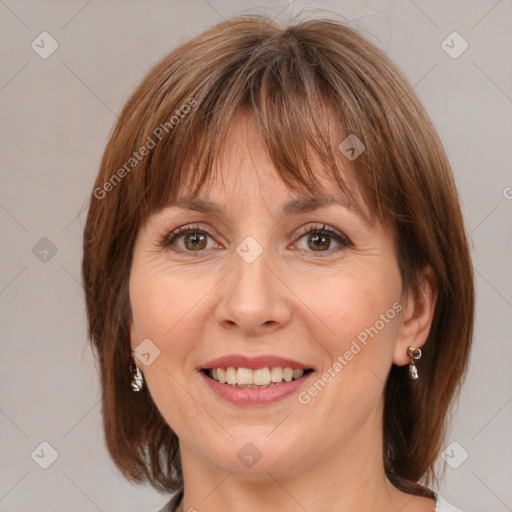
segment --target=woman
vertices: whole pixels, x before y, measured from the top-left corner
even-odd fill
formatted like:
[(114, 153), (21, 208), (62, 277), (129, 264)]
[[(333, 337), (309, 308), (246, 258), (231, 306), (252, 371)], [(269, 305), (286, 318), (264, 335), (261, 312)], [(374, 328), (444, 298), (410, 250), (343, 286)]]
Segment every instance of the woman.
[(84, 235), (83, 271), (90, 336), (100, 361), (105, 436), (112, 458), (128, 480), (149, 483), (162, 492), (179, 491), (162, 511), (274, 510), (367, 510), (415, 512), (455, 510), (430, 488), (435, 481), (434, 465), (444, 441), (447, 413), (465, 375), (471, 343), (474, 308), (473, 273), (455, 184), (443, 146), (412, 88), (384, 54), (350, 28), (330, 20), (307, 21), (284, 29), (264, 17), (242, 16), (223, 22), (174, 50), (150, 71), (125, 105), (106, 148), (91, 199)]

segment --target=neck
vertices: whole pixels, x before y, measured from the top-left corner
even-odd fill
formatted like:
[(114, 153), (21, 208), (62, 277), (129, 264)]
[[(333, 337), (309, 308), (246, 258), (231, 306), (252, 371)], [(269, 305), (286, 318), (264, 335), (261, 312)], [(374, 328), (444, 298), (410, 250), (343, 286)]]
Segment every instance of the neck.
[(350, 443), (337, 443), (336, 447), (330, 446), (324, 454), (304, 456), (304, 462), (279, 473), (267, 468), (248, 476), (218, 467), (180, 440), (180, 446), (185, 487), (180, 512), (186, 510), (207, 510), (211, 512), (233, 512), (242, 509), (246, 512), (255, 512), (268, 508), (269, 502), (275, 510), (313, 510), (320, 512), (336, 510), (347, 512), (373, 509), (382, 512), (401, 510), (433, 510), (432, 503), (423, 502), (421, 507), (408, 506), (413, 500), (417, 506), (422, 498), (414, 498), (397, 490), (385, 477), (381, 425), (370, 421), (352, 434)]

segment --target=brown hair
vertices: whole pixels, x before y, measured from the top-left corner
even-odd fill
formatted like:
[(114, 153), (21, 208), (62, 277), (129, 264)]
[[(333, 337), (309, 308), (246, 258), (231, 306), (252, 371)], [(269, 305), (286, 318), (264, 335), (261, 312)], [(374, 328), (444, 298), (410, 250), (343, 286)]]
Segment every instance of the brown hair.
[[(398, 488), (408, 493), (433, 496), (424, 486), (435, 480), (434, 466), (446, 433), (448, 409), (465, 376), (472, 338), (474, 307), (473, 272), (456, 187), (443, 145), (415, 93), (388, 57), (354, 30), (333, 20), (309, 20), (284, 28), (261, 16), (241, 16), (217, 25), (171, 52), (148, 73), (124, 106), (105, 150), (91, 198), (84, 234), (83, 276), (90, 338), (99, 359), (103, 397), (103, 413), (106, 442), (113, 460), (128, 479), (137, 482), (149, 481), (159, 491), (173, 491), (183, 486), (178, 440), (157, 409), (145, 387), (139, 394), (130, 389), (130, 342), (126, 324), (130, 309), (128, 286), (133, 246), (138, 230), (148, 217), (171, 200), (190, 177), (196, 194), (205, 185), (220, 154), (231, 122), (240, 109), (250, 109), (254, 114), (266, 147), (280, 175), (291, 188), (316, 193), (318, 172), (313, 170), (313, 159), (324, 167), (345, 193), (352, 194), (342, 176), (349, 171), (372, 215), (392, 230), (403, 284), (417, 291), (419, 272), (430, 264), (437, 278), (437, 300), (433, 322), (419, 365), (420, 380), (411, 384), (405, 367), (392, 366), (386, 386), (383, 433), (385, 470), (389, 479)], [(337, 146), (349, 134), (354, 134), (366, 146), (362, 154), (350, 164)]]

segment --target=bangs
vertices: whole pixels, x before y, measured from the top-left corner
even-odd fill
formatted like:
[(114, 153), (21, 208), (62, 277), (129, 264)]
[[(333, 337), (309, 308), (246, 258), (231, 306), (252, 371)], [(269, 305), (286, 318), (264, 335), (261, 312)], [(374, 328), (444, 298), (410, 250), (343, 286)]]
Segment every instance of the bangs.
[[(266, 20), (262, 24), (261, 40), (246, 42), (247, 49), (241, 48), (239, 55), (233, 54), (231, 41), (229, 53), (220, 51), (209, 68), (189, 70), (186, 81), (191, 87), (179, 87), (179, 77), (175, 76), (152, 100), (161, 101), (154, 118), (141, 135), (142, 141), (153, 137), (155, 130), (167, 122), (171, 127), (154, 148), (137, 173), (138, 188), (144, 198), (141, 222), (153, 213), (170, 204), (187, 188), (187, 196), (195, 196), (212, 182), (216, 168), (226, 150), (227, 135), (236, 115), (243, 111), (250, 111), (256, 120), (263, 142), (278, 173), (289, 188), (297, 192), (314, 195), (323, 191), (318, 178), (324, 176), (347, 196), (353, 208), (368, 221), (377, 214), (378, 199), (372, 194), (364, 168), (368, 168), (363, 152), (358, 162), (350, 162), (337, 147), (351, 133), (364, 140), (363, 114), (359, 112), (354, 122), (342, 114), (355, 111), (349, 100), (354, 96), (346, 87), (343, 95), (338, 82), (334, 88), (316, 61), (315, 52), (308, 48), (307, 41), (301, 41), (294, 35), (293, 27), (282, 33)], [(208, 50), (192, 47), (189, 53), (193, 62), (194, 52)]]

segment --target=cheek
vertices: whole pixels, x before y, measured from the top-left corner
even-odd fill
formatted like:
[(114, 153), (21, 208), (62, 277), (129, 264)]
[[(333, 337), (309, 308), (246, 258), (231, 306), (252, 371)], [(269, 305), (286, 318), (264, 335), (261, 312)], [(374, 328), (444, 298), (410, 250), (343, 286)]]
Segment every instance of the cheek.
[(306, 292), (309, 297), (308, 301), (325, 321), (328, 327), (343, 332), (373, 325), (381, 313), (383, 313), (400, 297), (399, 290), (392, 281), (377, 274), (365, 275), (361, 272), (357, 274), (352, 273), (339, 278), (326, 280), (322, 286), (309, 288)]
[(317, 341), (329, 355), (332, 362), (341, 355), (346, 363), (346, 372), (363, 379), (370, 369), (380, 376), (385, 375), (391, 364), (398, 319), (401, 308), (400, 299), (400, 281), (393, 278), (393, 274), (373, 273), (361, 273), (344, 276), (328, 286), (309, 296), (314, 297), (311, 309), (318, 312), (325, 325), (327, 336), (319, 336)]
[(192, 282), (189, 278), (185, 278), (179, 273), (170, 273), (166, 268), (156, 270), (138, 267), (130, 278), (130, 295), (134, 324), (131, 336), (131, 346), (133, 351), (144, 339), (149, 339), (157, 348), (158, 358), (150, 365), (143, 368), (144, 377), (155, 403), (164, 415), (171, 414), (173, 418), (166, 418), (169, 423), (185, 412), (180, 406), (190, 407), (190, 396), (184, 391), (183, 384), (184, 380), (195, 374), (195, 366), (200, 355), (201, 347), (198, 341), (204, 338), (204, 333), (208, 318), (208, 312), (205, 307), (207, 297), (204, 296), (214, 284), (210, 277)]
[[(138, 338), (148, 338), (160, 345), (174, 346), (174, 342), (169, 344), (170, 339), (175, 339), (177, 334), (185, 323), (189, 329), (191, 325), (187, 323), (201, 299), (205, 291), (188, 285), (183, 280), (177, 279), (164, 272), (153, 274), (139, 272), (133, 274), (130, 280), (130, 298), (135, 325)], [(176, 341), (179, 347), (182, 337), (178, 337)]]
[(153, 275), (139, 271), (132, 274), (130, 281), (130, 295), (133, 317), (133, 328), (131, 332), (131, 346), (133, 350), (144, 340), (149, 339), (156, 347), (158, 355), (150, 365), (142, 367), (145, 383), (156, 406), (169, 425), (178, 426), (178, 431), (185, 432), (194, 426), (189, 423), (190, 407), (190, 396), (183, 385), (183, 374), (193, 346), (191, 340), (198, 339), (201, 331), (201, 322), (197, 317), (195, 306), (204, 292), (196, 288), (184, 286), (184, 282), (179, 282), (161, 273)]

